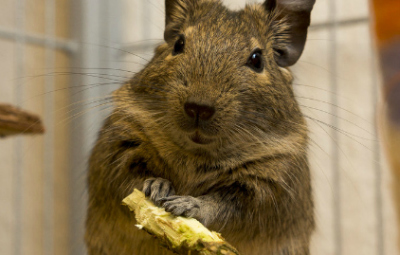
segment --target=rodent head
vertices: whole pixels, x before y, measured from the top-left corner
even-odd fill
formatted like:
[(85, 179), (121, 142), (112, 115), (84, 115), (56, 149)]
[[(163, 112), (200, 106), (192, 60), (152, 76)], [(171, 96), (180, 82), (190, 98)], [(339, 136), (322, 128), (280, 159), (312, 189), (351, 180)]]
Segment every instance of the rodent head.
[(312, 4), (308, 11), (308, 20), (304, 32), (290, 24), (296, 15), (287, 16), (291, 9), (270, 0), (262, 4), (251, 5), (240, 11), (230, 11), (217, 0), (166, 0), (166, 19), (165, 42), (156, 49), (155, 55), (148, 65), (116, 94), (117, 104), (129, 114), (132, 114), (152, 139), (161, 146), (175, 146), (188, 153), (199, 152), (216, 156), (227, 155), (238, 149), (246, 149), (250, 153), (257, 152), (262, 145), (264, 154), (283, 153), (291, 149), (296, 150), (299, 144), (304, 146), (307, 130), (291, 88), (292, 76), (286, 67), (297, 61), (304, 47), (304, 42), (299, 44), (307, 30)]

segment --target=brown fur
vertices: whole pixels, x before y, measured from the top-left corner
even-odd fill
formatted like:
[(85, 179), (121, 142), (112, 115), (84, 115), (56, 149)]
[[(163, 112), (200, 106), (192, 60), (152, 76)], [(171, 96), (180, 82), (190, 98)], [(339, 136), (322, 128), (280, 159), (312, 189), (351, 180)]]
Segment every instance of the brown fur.
[[(276, 13), (269, 13), (260, 5), (247, 6), (244, 10), (234, 12), (227, 9), (218, 1), (179, 1), (181, 5), (171, 9), (165, 35), (166, 42), (157, 48), (153, 59), (140, 73), (114, 93), (115, 109), (105, 123), (90, 159), (89, 178), (89, 206), (87, 218), (86, 242), (89, 254), (117, 254), (122, 255), (171, 254), (147, 234), (135, 227), (134, 215), (121, 205), (121, 200), (134, 189), (151, 189), (152, 177), (166, 179), (161, 185), (171, 185), (179, 202), (175, 205), (195, 204), (182, 209), (191, 216), (199, 220), (212, 230), (218, 231), (244, 254), (295, 254), (302, 255), (309, 254), (308, 246), (314, 225), (310, 177), (306, 153), (307, 141), (307, 128), (292, 91), (292, 77), (288, 69), (279, 67), (274, 60), (274, 45), (285, 43), (285, 24)], [(183, 109), (187, 100), (214, 107), (216, 111), (211, 120), (194, 125)], [(258, 47), (263, 50), (264, 70), (259, 74), (247, 66), (246, 62), (253, 50)], [(173, 56), (172, 52), (179, 33), (186, 37), (184, 53)], [(211, 143), (202, 145), (194, 143), (189, 137), (198, 129), (204, 139), (211, 139)], [(146, 180), (150, 186), (143, 187)]]

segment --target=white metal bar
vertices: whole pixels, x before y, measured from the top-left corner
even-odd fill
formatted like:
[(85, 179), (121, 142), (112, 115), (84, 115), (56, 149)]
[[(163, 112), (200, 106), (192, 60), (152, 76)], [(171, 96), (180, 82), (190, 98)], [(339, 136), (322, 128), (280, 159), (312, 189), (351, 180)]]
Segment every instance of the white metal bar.
[[(102, 19), (103, 25), (102, 23), (102, 28), (99, 35), (100, 35), (98, 39), (104, 49), (103, 48), (102, 53), (101, 61), (97, 65), (98, 67), (103, 68), (103, 72), (107, 75), (112, 75), (113, 73), (111, 69), (113, 65), (110, 62), (113, 56), (113, 54), (116, 50), (114, 48), (114, 42), (110, 40), (112, 32), (112, 24), (113, 22), (111, 18), (111, 10), (113, 2), (106, 0), (100, 0), (100, 14), (103, 18)], [(111, 92), (113, 90), (113, 86), (103, 86), (100, 90), (106, 90)], [(107, 79), (100, 79), (99, 82), (105, 84), (107, 83)]]
[[(113, 68), (119, 55), (117, 50), (120, 39), (119, 33), (121, 24), (120, 21), (121, 11), (118, 7), (122, 4), (120, 0), (89, 0), (85, 1), (75, 0), (73, 3), (73, 12), (74, 14), (72, 27), (76, 41), (79, 42), (78, 52), (75, 56), (73, 66), (84, 69), (91, 68)], [(102, 121), (104, 117), (100, 109), (90, 109), (92, 105), (86, 105), (81, 107), (71, 114), (86, 112), (83, 117), (76, 118), (72, 123), (71, 144), (71, 199), (72, 203), (70, 224), (71, 228), (71, 246), (70, 255), (85, 254), (85, 247), (83, 241), (87, 202), (87, 185), (86, 180), (88, 159)], [(72, 95), (76, 91), (77, 96), (71, 99), (72, 102), (89, 102), (94, 98), (100, 98), (106, 94), (109, 94), (109, 86), (92, 86), (90, 90), (72, 89)], [(89, 84), (99, 84), (103, 81), (97, 76), (73, 76), (73, 82), (74, 86)]]
[(72, 54), (76, 53), (78, 49), (78, 44), (73, 41), (54, 38), (47, 38), (46, 36), (25, 32), (18, 31), (9, 29), (2, 27), (0, 27), (0, 38), (11, 40), (20, 41), (22, 40), (27, 43), (32, 44), (43, 46), (45, 47), (50, 41), (55, 49), (63, 51)]
[[(385, 234), (383, 204), (383, 178), (382, 174), (383, 170), (378, 137), (378, 128), (379, 127), (375, 126), (375, 141), (373, 145), (374, 157), (375, 185), (375, 203), (377, 223), (376, 225), (377, 229), (376, 233), (377, 235), (377, 246), (376, 255), (386, 255), (385, 242)], [(371, 64), (371, 69), (374, 71), (371, 74), (372, 87), (370, 92), (373, 96), (372, 97), (372, 104), (374, 107), (374, 109), (378, 109), (378, 100), (380, 93), (380, 87), (378, 83), (377, 66), (376, 56), (372, 53)], [(373, 111), (373, 116), (371, 116), (371, 120), (376, 119), (377, 110)], [(375, 52), (375, 48), (371, 47), (371, 52)]]
[[(75, 108), (71, 115), (76, 115), (87, 112), (82, 116), (75, 118), (72, 124), (71, 135), (71, 174), (70, 178), (71, 184), (71, 215), (70, 224), (71, 228), (70, 243), (70, 254), (86, 254), (84, 242), (84, 228), (86, 215), (87, 201), (87, 185), (86, 180), (87, 168), (87, 164), (91, 148), (95, 140), (100, 121), (98, 114), (88, 106), (78, 103), (81, 107)], [(98, 68), (101, 62), (102, 50), (99, 48), (102, 42), (100, 40), (101, 36), (100, 32), (103, 27), (104, 17), (101, 17), (99, 0), (85, 0), (87, 1), (73, 0), (73, 12), (74, 16), (71, 24), (75, 38), (79, 44), (78, 51), (73, 60), (73, 66), (80, 68)], [(73, 76), (72, 81), (74, 88), (70, 91), (77, 96), (71, 98), (72, 103), (77, 102), (89, 102), (91, 98), (100, 98), (100, 86), (94, 86), (89, 90), (80, 90), (79, 85), (99, 83), (99, 78), (95, 76)]]
[[(24, 191), (23, 186), (24, 168), (22, 152), (23, 151), (24, 143), (22, 137), (16, 138), (15, 150), (14, 189), (15, 194), (14, 203), (15, 220), (14, 241), (14, 255), (22, 255), (23, 239), (22, 241), (23, 225), (22, 215), (23, 209)], [(25, 0), (18, 0), (16, 3), (16, 16), (15, 49), (16, 77), (24, 77), (25, 73), (25, 39), (23, 36), (25, 28)], [(18, 79), (16, 79), (15, 94), (15, 102), (17, 106), (22, 106), (24, 94), (23, 83)]]
[[(103, 67), (109, 69), (108, 74), (119, 75), (118, 69), (121, 69), (121, 63), (119, 62), (120, 52), (120, 47), (122, 23), (120, 18), (122, 10), (121, 5), (121, 0), (113, 1), (105, 0), (104, 9), (103, 7), (104, 14), (107, 18), (106, 23), (107, 28), (103, 37), (108, 40), (102, 44), (111, 46), (107, 48), (107, 55), (103, 64)], [(116, 85), (102, 87), (106, 94), (110, 94), (121, 85), (115, 84)]]
[(151, 18), (151, 14), (152, 14), (150, 10), (151, 6), (149, 1), (144, 1), (143, 5), (142, 6), (142, 16), (141, 14), (142, 20), (141, 22), (142, 26), (142, 37), (144, 40), (148, 39), (150, 33), (150, 36), (152, 31), (151, 23), (152, 19)]
[[(333, 130), (331, 134), (331, 140), (332, 152), (331, 159), (333, 174), (332, 172), (333, 182), (332, 184), (333, 188), (333, 216), (334, 216), (332, 228), (334, 232), (333, 235), (335, 247), (334, 249), (335, 255), (340, 255), (343, 253), (342, 234), (341, 202), (342, 204), (341, 191), (340, 155), (339, 151), (340, 141), (337, 130)], [(337, 66), (338, 62), (337, 57), (337, 32), (338, 28), (336, 0), (330, 0), (329, 5), (329, 39), (330, 44), (329, 53), (330, 86), (330, 91), (332, 91), (330, 102), (331, 105), (330, 112), (332, 114), (331, 123), (332, 126), (338, 128), (339, 123), (338, 118), (338, 111), (336, 106), (339, 102), (337, 96), (338, 92), (337, 71)]]
[[(43, 239), (44, 255), (54, 255), (54, 232), (55, 228), (54, 219), (54, 153), (54, 114), (55, 110), (54, 97), (54, 93), (47, 93), (54, 91), (54, 75), (47, 75), (45, 81), (45, 89), (46, 93), (45, 98), (45, 108), (44, 121), (47, 131), (44, 140), (45, 147), (44, 162), (44, 186), (43, 193), (44, 199), (43, 224), (44, 222), (43, 231)], [(45, 53), (46, 61), (45, 65), (48, 70), (55, 68), (55, 46), (54, 42), (55, 32), (55, 0), (46, 0), (45, 4), (46, 12), (45, 11), (46, 32)]]

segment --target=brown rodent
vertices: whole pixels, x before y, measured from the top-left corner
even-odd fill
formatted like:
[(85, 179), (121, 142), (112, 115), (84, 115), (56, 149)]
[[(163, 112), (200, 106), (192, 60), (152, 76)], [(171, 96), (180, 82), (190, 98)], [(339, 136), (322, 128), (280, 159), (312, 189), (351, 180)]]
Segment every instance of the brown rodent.
[(314, 227), (313, 204), (307, 155), (307, 128), (292, 90), (292, 76), (287, 67), (295, 63), (302, 53), (310, 20), (310, 13), (315, 0), (268, 0), (262, 4), (250, 5), (239, 11), (230, 11), (218, 0), (165, 0), (166, 16), (165, 42), (156, 49), (155, 55), (145, 68), (114, 93), (115, 109), (105, 122), (90, 159), (89, 176), (89, 201), (86, 228), (86, 242), (89, 254), (124, 255), (173, 254), (159, 245), (151, 236), (135, 227), (134, 215), (121, 205), (121, 200), (136, 188), (142, 190), (155, 202), (174, 214), (196, 218), (211, 230), (217, 231), (243, 254), (296, 255), (309, 254), (310, 236)]

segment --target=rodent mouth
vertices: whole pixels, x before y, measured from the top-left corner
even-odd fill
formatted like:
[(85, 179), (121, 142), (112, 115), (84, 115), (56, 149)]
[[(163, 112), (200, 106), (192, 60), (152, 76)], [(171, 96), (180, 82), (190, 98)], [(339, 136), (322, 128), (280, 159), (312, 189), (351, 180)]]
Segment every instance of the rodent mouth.
[(204, 145), (212, 143), (213, 140), (211, 139), (206, 138), (200, 134), (200, 133), (197, 129), (194, 134), (190, 136), (190, 141), (191, 139), (194, 143)]

